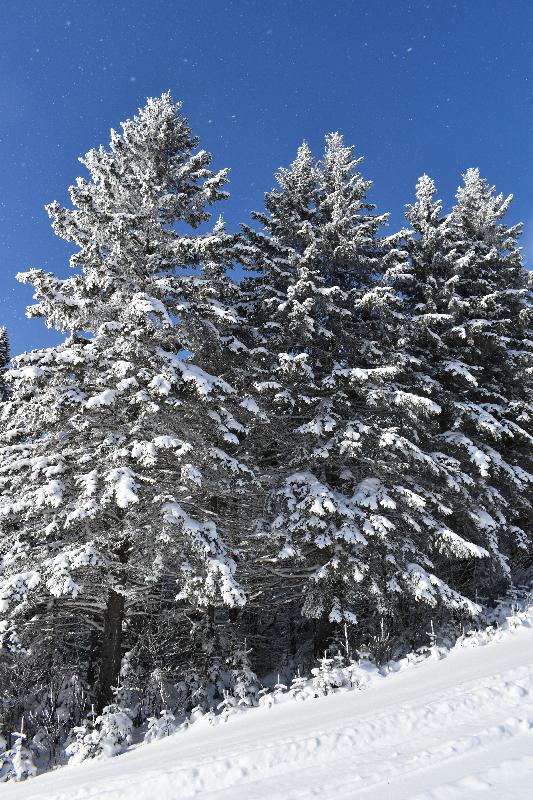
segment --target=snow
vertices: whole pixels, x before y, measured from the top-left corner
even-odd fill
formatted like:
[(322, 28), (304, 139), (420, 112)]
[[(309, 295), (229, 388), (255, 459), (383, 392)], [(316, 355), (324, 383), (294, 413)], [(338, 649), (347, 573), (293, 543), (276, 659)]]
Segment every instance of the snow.
[(163, 396), (167, 396), (170, 393), (172, 386), (171, 382), (163, 375), (155, 375), (149, 384), (149, 388), (151, 388), (159, 394)]
[(260, 414), (260, 409), (256, 402), (251, 398), (244, 398), (240, 404), (240, 406), (244, 408), (253, 414)]
[(408, 392), (398, 390), (394, 394), (394, 401), (396, 405), (415, 409), (419, 408), (429, 414), (439, 415), (442, 411), (441, 406), (431, 400), (431, 399)]
[(456, 375), (460, 375), (465, 378), (465, 380), (475, 386), (479, 385), (476, 379), (472, 374), (467, 366), (463, 363), (457, 360), (451, 361), (444, 362), (443, 367), (446, 370)]
[[(453, 553), (459, 558), (466, 558), (470, 557), (477, 558), (488, 558), (490, 554), (486, 549), (467, 540), (447, 528), (440, 528), (436, 533), (439, 541), (438, 545), (443, 553), (449, 552)], [(479, 520), (483, 519), (483, 516), (490, 519), (489, 515), (479, 509)], [(489, 527), (485, 521), (479, 527)], [(495, 525), (494, 519), (492, 522)]]
[(123, 509), (128, 507), (130, 504), (139, 502), (139, 498), (136, 491), (137, 485), (133, 471), (126, 467), (110, 470), (107, 476), (107, 481), (111, 484), (113, 493), (118, 507)]
[(476, 465), (481, 475), (484, 477), (488, 476), (491, 462), (491, 457), (484, 452), (479, 448), (465, 435), (455, 431), (449, 431), (442, 434), (442, 438), (451, 443), (466, 449), (472, 462)]
[(13, 575), (7, 578), (0, 587), (0, 611), (5, 612), (12, 603), (22, 600), (27, 594), (30, 591), (38, 585), (41, 579), (41, 573), (35, 570), (30, 571)]
[(105, 389), (100, 393), (89, 398), (86, 403), (86, 407), (89, 408), (100, 406), (110, 405), (114, 404), (116, 397), (115, 391), (109, 389)]
[(2, 787), (2, 800), (172, 800), (197, 797), (208, 800), (397, 800), (469, 800), (478, 794), (487, 800), (524, 800), (529, 797), (533, 771), (533, 614), (530, 610), (511, 618), (509, 629), (463, 637), (445, 659), (435, 648), (426, 660), (394, 662), (396, 671), (385, 676), (368, 663), (365, 691), (351, 690), (301, 702), (282, 694), (282, 701), (238, 714), (212, 727), (204, 717), (189, 729), (132, 749), (118, 758), (65, 767), (19, 784), (7, 784)]
[(185, 382), (190, 382), (194, 384), (199, 395), (204, 397), (210, 394), (215, 387), (219, 388), (223, 392), (229, 394), (234, 392), (233, 388), (225, 381), (209, 374), (196, 365), (181, 361), (178, 357), (159, 349), (157, 351), (158, 355), (165, 357), (180, 371)]
[(171, 326), (171, 320), (164, 303), (156, 298), (152, 297), (145, 293), (141, 292), (134, 295), (131, 300), (130, 309), (133, 314), (141, 316), (146, 314), (153, 323), (155, 318), (159, 317), (162, 323)]

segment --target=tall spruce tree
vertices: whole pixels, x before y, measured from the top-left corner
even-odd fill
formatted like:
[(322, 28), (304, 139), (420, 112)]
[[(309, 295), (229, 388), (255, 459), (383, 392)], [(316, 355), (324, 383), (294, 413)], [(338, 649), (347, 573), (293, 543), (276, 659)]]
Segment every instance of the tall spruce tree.
[(262, 229), (245, 228), (243, 259), (260, 274), (245, 286), (252, 296), (250, 345), (256, 368), (255, 388), (270, 417), (263, 438), (257, 437), (259, 454), (265, 469), (266, 512), (259, 521), (267, 551), (263, 560), (271, 565), (273, 595), (284, 597), (290, 586), (303, 615), (316, 620), (318, 631), (315, 642), (320, 650), (334, 623), (356, 623), (359, 641), (378, 628), (384, 614), (392, 621), (402, 608), (422, 603), (474, 612), (476, 606), (441, 577), (434, 555), (452, 550), (462, 559), (485, 557), (484, 549), (464, 539), (448, 525), (449, 510), (442, 497), (457, 483), (456, 464), (428, 450), (425, 432), (442, 409), (414, 379), (395, 343), (404, 320), (398, 296), (380, 277), (388, 270), (402, 269), (404, 257), (398, 247), (404, 231), (387, 238), (378, 236), (388, 215), (375, 215), (365, 196), (371, 184), (356, 171), (360, 161), (337, 133), (327, 137), (324, 158), (317, 163), (304, 143), (291, 167), (277, 173), (278, 187), (265, 196), (266, 213), (254, 214)]
[[(441, 202), (435, 200), (435, 183), (425, 175), (419, 180), (416, 202), (407, 208), (407, 218), (414, 230), (407, 243), (408, 265), (388, 276), (400, 288), (410, 322), (407, 348), (419, 378), (427, 387), (429, 396), (443, 407), (433, 434), (433, 447), (460, 466), (459, 490), (449, 494), (450, 520), (463, 537), (485, 548), (489, 556), (455, 577), (467, 591), (494, 594), (508, 583), (513, 560), (527, 558), (531, 539), (527, 520), (531, 515), (531, 383), (533, 360), (533, 345), (531, 341), (531, 304), (528, 283), (517, 242), (521, 226), (509, 227), (502, 222), (512, 199), (497, 195), (475, 169), (469, 169), (457, 194), (457, 203), (450, 215), (443, 215)], [(442, 567), (447, 573), (455, 569), (451, 563)]]
[[(514, 562), (516, 557), (530, 559), (532, 536), (530, 525), (533, 509), (533, 346), (531, 337), (533, 317), (530, 277), (523, 268), (519, 240), (521, 224), (510, 226), (503, 221), (512, 201), (512, 194), (506, 198), (481, 177), (477, 169), (469, 169), (464, 176), (451, 217), (455, 235), (454, 261), (457, 298), (453, 305), (460, 328), (465, 329), (467, 348), (465, 361), (472, 366), (477, 387), (469, 380), (465, 398), (456, 405), (459, 420), (454, 427), (475, 441), (481, 439), (489, 463), (488, 472), (489, 493), (498, 512), (496, 520), (501, 524), (502, 551)], [(465, 442), (453, 442), (464, 449)]]
[(37, 301), (28, 314), (69, 335), (60, 346), (19, 355), (8, 375), (12, 395), (4, 407), (0, 475), (1, 500), (0, 604), (3, 652), (39, 651), (43, 661), (54, 648), (68, 664), (78, 663), (90, 683), (97, 681), (100, 708), (108, 701), (118, 678), (125, 630), (134, 629), (138, 615), (157, 628), (157, 611), (165, 598), (175, 598), (190, 618), (195, 607), (206, 617), (216, 605), (238, 607), (244, 603), (230, 543), (223, 538), (224, 514), (251, 472), (237, 457), (249, 405), (227, 380), (238, 347), (232, 335), (234, 291), (224, 274), (235, 242), (219, 222), (211, 233), (195, 236), (191, 231), (209, 219), (207, 207), (226, 196), (227, 171), (210, 172), (211, 155), (200, 149), (179, 109), (167, 94), (152, 100), (118, 132), (112, 131), (110, 147), (91, 150), (82, 161), (91, 175), (70, 188), (73, 210), (52, 203), (48, 208), (55, 233), (79, 248), (69, 261), (76, 274), (65, 279), (33, 269), (20, 278), (34, 287)]
[(7, 397), (7, 388), (5, 380), (5, 372), (8, 366), (10, 357), (9, 348), (9, 341), (7, 331), (5, 327), (0, 327), (0, 402), (4, 401)]

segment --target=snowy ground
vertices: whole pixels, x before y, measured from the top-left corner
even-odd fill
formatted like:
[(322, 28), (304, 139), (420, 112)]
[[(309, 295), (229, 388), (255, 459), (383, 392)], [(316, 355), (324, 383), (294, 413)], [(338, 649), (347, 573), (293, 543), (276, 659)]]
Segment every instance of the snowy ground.
[(457, 646), (443, 661), (430, 659), (385, 678), (376, 678), (366, 691), (351, 691), (299, 702), (293, 699), (271, 708), (257, 708), (211, 728), (202, 722), (165, 740), (135, 748), (115, 759), (63, 768), (20, 784), (3, 785), (0, 790), (1, 800), (90, 800), (179, 800), (195, 797), (212, 800), (402, 800), (460, 799), (525, 800), (533, 796), (533, 614), (522, 614), (520, 627), (497, 635), (490, 643), (474, 647)]

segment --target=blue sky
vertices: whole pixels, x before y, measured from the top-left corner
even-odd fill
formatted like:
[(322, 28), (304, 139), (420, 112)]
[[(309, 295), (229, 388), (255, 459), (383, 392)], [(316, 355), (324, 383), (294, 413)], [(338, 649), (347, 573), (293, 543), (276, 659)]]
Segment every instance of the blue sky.
[(364, 157), (363, 173), (375, 182), (371, 197), (381, 211), (391, 210), (391, 226), (401, 226), (404, 203), (411, 201), (417, 176), (426, 171), (435, 178), (444, 201), (450, 203), (464, 169), (476, 165), (499, 190), (516, 195), (509, 221), (523, 220), (526, 262), (533, 265), (533, 3), (529, 0), (463, 0), (457, 3), (446, 0), (336, 0), (189, 0), (71, 1), (2, 0), (0, 7), (0, 322), (8, 326), (13, 353), (54, 343), (59, 337), (38, 321), (24, 319), (25, 306), (31, 301), (31, 290), (16, 283), (15, 274), (32, 266), (66, 275), (69, 247), (53, 235), (43, 205), (51, 200), (68, 201), (66, 189), (83, 170), (76, 157), (108, 139), (109, 128), (135, 113), (146, 97), (169, 89), (180, 100), (203, 147), (213, 152), (215, 166), (231, 166), (231, 200), (219, 206), (232, 230), (262, 204), (263, 192), (272, 187), (275, 168), (290, 162), (304, 137), (318, 153), (325, 133), (339, 129)]

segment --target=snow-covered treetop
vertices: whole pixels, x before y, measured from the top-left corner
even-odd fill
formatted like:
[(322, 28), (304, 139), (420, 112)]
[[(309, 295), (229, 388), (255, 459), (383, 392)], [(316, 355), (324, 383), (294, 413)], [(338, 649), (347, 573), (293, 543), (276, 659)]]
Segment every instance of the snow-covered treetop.
[[(512, 193), (505, 198), (503, 194), (495, 194), (495, 188), (482, 178), (478, 168), (469, 168), (463, 176), (463, 185), (458, 188), (456, 196), (457, 203), (452, 212), (452, 220), (463, 226), (465, 230), (471, 234), (473, 238), (486, 237), (487, 243), (494, 243), (494, 234), (497, 224), (507, 213), (513, 198)], [(513, 233), (520, 230), (521, 224), (512, 229)], [(509, 228), (506, 233), (509, 235)]]
[[(196, 264), (222, 245), (223, 236), (188, 237), (178, 234), (173, 227), (178, 220), (194, 228), (210, 218), (206, 207), (228, 195), (222, 188), (227, 181), (228, 169), (213, 173), (209, 168), (212, 156), (204, 150), (194, 152), (199, 140), (191, 135), (187, 119), (180, 115), (180, 103), (174, 104), (169, 93), (149, 100), (137, 116), (122, 124), (122, 134), (112, 130), (109, 149), (91, 149), (81, 161), (90, 173), (90, 181), (80, 177), (69, 190), (74, 209), (64, 209), (56, 201), (47, 207), (55, 231), (61, 238), (78, 245), (79, 249), (70, 259), (71, 268), (81, 268), (84, 277), (77, 276), (63, 281), (35, 269), (19, 276), (24, 282), (33, 284), (39, 302), (28, 310), (29, 316), (43, 317), (48, 325), (63, 330), (93, 330), (95, 322), (95, 298), (104, 298), (96, 322), (107, 321), (103, 305), (109, 310), (108, 318), (113, 318), (116, 293), (123, 289), (130, 295), (145, 282), (148, 276), (160, 278), (180, 266)], [(148, 298), (151, 312), (165, 322), (164, 312)]]

